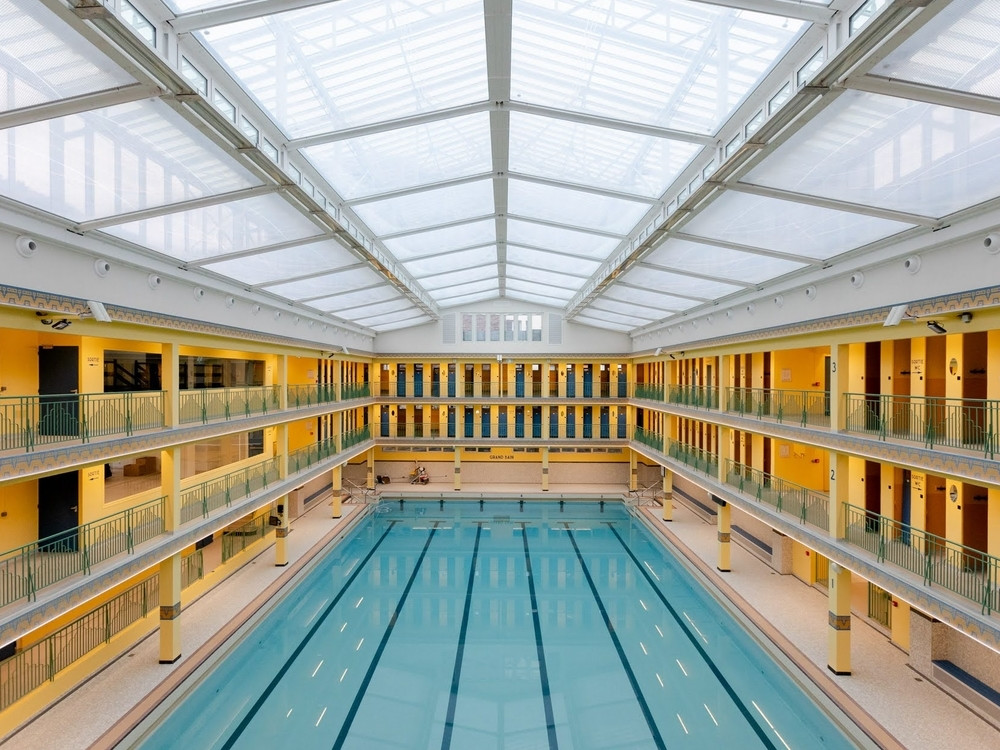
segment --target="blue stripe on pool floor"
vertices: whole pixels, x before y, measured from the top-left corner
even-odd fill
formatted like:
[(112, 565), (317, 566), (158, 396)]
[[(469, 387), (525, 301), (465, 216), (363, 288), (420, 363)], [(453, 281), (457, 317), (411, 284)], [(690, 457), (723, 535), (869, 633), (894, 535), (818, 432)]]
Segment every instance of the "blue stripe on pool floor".
[(414, 583), (432, 540), (437, 530), (437, 521), (431, 530), (419, 556), (414, 565), (413, 571), (391, 616), (388, 624), (367, 671), (362, 681), (333, 746), (333, 750), (338, 750), (342, 748), (358, 710), (366, 692), (396, 623), (400, 612)]
[(653, 591), (667, 609), (691, 642), (744, 717), (767, 748), (771, 750), (777, 750), (776, 746), (767, 735), (760, 723), (756, 720), (743, 701), (709, 656), (690, 629), (684, 622), (659, 588), (654, 582), (647, 569), (640, 562), (612, 524), (608, 523), (609, 527), (637, 568), (647, 581)]
[(549, 746), (549, 750), (558, 750), (558, 742), (557, 738), (549, 684), (541, 633), (541, 628), (530, 558), (526, 525), (521, 523), (525, 559), (533, 624), (536, 643), (536, 649), (539, 665), (539, 670)]
[(587, 582), (618, 655), (651, 734), (656, 748), (665, 750), (666, 746), (654, 719), (619, 639), (581, 552), (569, 524), (565, 524), (567, 532)]
[(443, 750), (449, 750), (454, 727), (454, 723), (465, 644), (470, 616), (472, 594), (475, 580), (480, 541), (482, 533), (482, 524), (477, 522), (477, 529), (471, 561), (462, 620), (461, 624), (453, 674), (444, 732), (441, 746)]
[(386, 530), (343, 584), (340, 590), (307, 633), (265, 689), (260, 694), (254, 704), (233, 731), (222, 746), (222, 750), (230, 750), (285, 674), (353, 582), (368, 563), (397, 522), (392, 520)]

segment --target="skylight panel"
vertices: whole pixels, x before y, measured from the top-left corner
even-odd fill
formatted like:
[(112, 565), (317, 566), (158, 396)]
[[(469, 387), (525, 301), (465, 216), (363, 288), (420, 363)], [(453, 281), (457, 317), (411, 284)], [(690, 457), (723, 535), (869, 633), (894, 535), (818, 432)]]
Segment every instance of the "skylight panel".
[(169, 107), (160, 101), (145, 100), (0, 130), (0, 148), (6, 156), (0, 174), (0, 191), (7, 197), (75, 221), (95, 219), (251, 187), (261, 183), (244, 168), (232, 160)]
[(126, 240), (184, 261), (199, 260), (315, 236), (318, 230), (314, 224), (279, 196), (272, 194), (206, 207), (108, 227), (103, 231)]
[(407, 310), (416, 310), (422, 313), (423, 311), (416, 307), (412, 301), (404, 297), (399, 297), (393, 300), (368, 305), (345, 308), (334, 309), (334, 313), (341, 312), (348, 312), (352, 318), (370, 317), (387, 313), (392, 313)]
[(378, 332), (383, 332), (422, 325), (431, 321), (430, 316), (424, 315), (423, 316), (406, 320), (395, 321), (391, 322), (383, 322), (369, 327)]
[(669, 239), (641, 259), (643, 263), (661, 266), (680, 272), (714, 275), (726, 280), (759, 283), (805, 267), (805, 263), (782, 258), (778, 258), (674, 238)]
[(814, 259), (825, 260), (907, 229), (913, 225), (895, 221), (755, 195), (725, 192), (682, 227), (685, 233), (707, 238)]
[(573, 321), (579, 323), (598, 328), (620, 331), (629, 331), (638, 326), (635, 325), (613, 322), (586, 314), (579, 314), (573, 318)]
[(652, 198), (659, 197), (701, 148), (694, 144), (553, 118), (542, 117), (514, 111), (510, 116), (510, 170), (515, 173), (546, 177), (567, 182), (619, 191)]
[(406, 321), (412, 324), (416, 321), (422, 322), (428, 320), (426, 314), (418, 308), (407, 310), (367, 317), (361, 317), (356, 320), (361, 325), (377, 329), (379, 326)]
[(343, 267), (360, 262), (358, 257), (332, 239), (294, 247), (264, 252), (259, 254), (203, 265), (206, 269), (251, 285), (255, 285)]
[(431, 256), (402, 263), (407, 271), (416, 278), (437, 274), (444, 270), (456, 270), (484, 265), (491, 262), (495, 269), (497, 260), (497, 251), (495, 246), (485, 246), (480, 248)]
[(602, 297), (612, 300), (620, 300), (641, 305), (648, 308), (658, 309), (665, 313), (683, 310), (695, 306), (698, 302), (688, 299), (665, 294), (651, 290), (645, 286), (635, 287), (622, 284), (617, 284), (606, 290)]
[(266, 286), (267, 291), (292, 300), (303, 300), (323, 297), (334, 293), (350, 291), (359, 287), (370, 286), (377, 283), (384, 283), (384, 279), (371, 268), (364, 267), (295, 281)]
[(658, 314), (650, 308), (643, 307), (630, 303), (620, 302), (602, 297), (594, 301), (589, 307), (592, 313), (596, 315), (604, 313), (596, 311), (611, 312), (632, 316), (630, 317), (642, 318), (649, 322), (653, 321), (665, 316), (666, 313), (661, 312)]
[(650, 208), (650, 203), (625, 200), (583, 191), (512, 179), (508, 183), (508, 209), (510, 214), (522, 217), (550, 221), (575, 227), (586, 228), (623, 235), (627, 234)]
[(508, 264), (513, 264), (547, 269), (553, 271), (579, 275), (589, 278), (598, 268), (601, 262), (574, 256), (549, 252), (508, 244), (506, 257)]
[(37, 0), (0, 0), (0, 62), (0, 80), (2, 87), (0, 97), (0, 111), (14, 110), (135, 83), (135, 79), (106, 56), (83, 39), (80, 35)]
[(527, 302), (557, 308), (565, 307), (566, 301), (560, 298), (553, 297), (546, 294), (541, 294), (530, 292), (508, 287), (506, 297), (512, 300), (518, 300)]
[(413, 0), (405, 4), (381, 0), (339, 0), (200, 31), (203, 41), (292, 138), (358, 126), (487, 99), (485, 39), (482, 2), (474, 0)]
[(421, 285), (433, 295), (433, 291), (444, 287), (451, 287), (461, 284), (468, 284), (489, 279), (496, 284), (497, 270), (496, 265), (492, 265), (457, 271), (450, 271), (421, 279)]
[(745, 177), (748, 182), (931, 217), (941, 217), (1000, 195), (1000, 182), (995, 178), (1000, 168), (1000, 117), (862, 92), (848, 91), (827, 107)]
[(562, 289), (545, 284), (526, 281), (514, 278), (508, 278), (506, 284), (508, 291), (517, 290), (523, 292), (552, 298), (560, 300), (564, 303), (570, 299), (576, 290)]
[(352, 207), (356, 214), (377, 234), (395, 234), (494, 213), (493, 183), (489, 178), (474, 183), (439, 188), (359, 205)]
[(874, 66), (873, 73), (897, 80), (904, 80), (996, 98), (1000, 97), (1000, 2), (996, 0), (981, 0), (977, 2), (960, 2), (946, 4), (927, 24), (901, 43), (898, 48)]
[(591, 320), (600, 321), (600, 324), (616, 324), (633, 328), (641, 326), (650, 322), (652, 320), (635, 316), (607, 311), (599, 311), (591, 310), (588, 315)]
[(489, 113), (482, 112), (427, 124), (390, 130), (302, 149), (303, 153), (341, 195), (348, 200), (455, 178), (490, 172), (492, 167), (490, 144)]
[(350, 291), (343, 292), (327, 297), (311, 300), (309, 305), (324, 312), (347, 311), (354, 307), (398, 298), (400, 294), (397, 290), (380, 279), (375, 285)]
[(385, 247), (399, 260), (406, 260), (436, 253), (496, 243), (496, 219), (489, 219), (396, 237), (384, 240)]
[(643, 264), (639, 264), (628, 271), (621, 277), (623, 281), (637, 286), (645, 285), (665, 293), (708, 300), (723, 296), (744, 289), (745, 287), (727, 283), (673, 273), (654, 268)]
[(442, 298), (437, 300), (442, 307), (454, 307), (497, 298), (499, 296), (497, 287), (494, 286), (492, 291), (461, 295), (453, 297)]
[(583, 286), (588, 278), (564, 273), (558, 273), (542, 268), (521, 266), (513, 264), (508, 261), (506, 268), (507, 279), (519, 279), (539, 283), (547, 284), (564, 289), (576, 291)]
[(602, 260), (620, 243), (619, 239), (580, 231), (513, 219), (508, 219), (507, 226), (508, 242), (524, 245), (545, 250), (545, 249)]
[(556, 6), (545, 0), (514, 0), (513, 11), (511, 87), (513, 100), (706, 134), (714, 132), (792, 44), (806, 24), (798, 20), (680, 0), (656, 3), (651, 0), (606, 0), (598, 3), (570, 0)]

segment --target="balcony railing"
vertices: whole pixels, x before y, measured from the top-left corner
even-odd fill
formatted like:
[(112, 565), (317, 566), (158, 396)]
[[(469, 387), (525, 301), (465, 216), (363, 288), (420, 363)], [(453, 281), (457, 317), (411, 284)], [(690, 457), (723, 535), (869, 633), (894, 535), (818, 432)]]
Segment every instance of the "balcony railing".
[(133, 552), (136, 545), (143, 543), (163, 533), (166, 498), (161, 497), (98, 520), (72, 528), (0, 554), (0, 607), (22, 599), (34, 600), (39, 590), (79, 573), (89, 574), (92, 566), (116, 556)]
[(221, 561), (224, 563), (257, 541), (264, 538), (274, 527), (269, 524), (269, 517), (265, 515), (259, 515), (236, 528), (223, 532), (221, 541), (222, 547)]
[(997, 431), (1000, 427), (1000, 401), (996, 400), (878, 394), (844, 393), (846, 413), (845, 431), (877, 435), (882, 440), (889, 438), (921, 442), (929, 448), (940, 446), (980, 451), (988, 458), (994, 458), (998, 445)]
[(726, 388), (726, 411), (752, 417), (773, 419), (780, 423), (791, 422), (803, 425), (830, 426), (830, 396), (828, 391), (794, 390), (751, 388)]
[(634, 397), (638, 399), (652, 400), (660, 402), (664, 402), (665, 387), (663, 384), (641, 383), (636, 383), (634, 390)]
[[(0, 711), (4, 710), (46, 682), (55, 680), (57, 674), (98, 647), (109, 642), (112, 637), (158, 608), (159, 576), (153, 575), (127, 589), (110, 600), (8, 658), (0, 662)], [(197, 550), (182, 557), (182, 589), (203, 577), (203, 550)]]
[(625, 380), (613, 381), (567, 379), (536, 381), (530, 379), (497, 381), (476, 379), (459, 381), (453, 380), (401, 380), (382, 382), (378, 387), (378, 396), (392, 398), (501, 398), (508, 399), (531, 398), (567, 398), (622, 399), (627, 397), (628, 385)]
[(320, 404), (331, 403), (338, 401), (337, 394), (337, 387), (331, 384), (295, 384), (287, 386), (287, 401), (289, 408), (299, 408), (308, 407)]
[(633, 431), (633, 440), (653, 448), (662, 452), (664, 447), (664, 434), (649, 430), (639, 426), (636, 426)]
[(681, 443), (671, 441), (668, 446), (668, 456), (712, 477), (718, 477), (719, 460), (717, 455), (706, 450)]
[(37, 446), (69, 441), (89, 442), (92, 438), (119, 435), (131, 435), (137, 431), (164, 427), (164, 391), (145, 391), (120, 393), (66, 394), (0, 397), (0, 451), (19, 449), (31, 451)]
[(626, 439), (627, 428), (624, 423), (596, 420), (585, 421), (582, 417), (574, 420), (546, 420), (534, 421), (530, 419), (524, 421), (510, 420), (504, 421), (491, 419), (484, 423), (479, 414), (474, 421), (463, 420), (459, 414), (459, 419), (426, 424), (422, 422), (382, 422), (374, 428), (380, 438), (435, 439), (439, 438), (462, 439), (494, 439), (498, 440), (523, 439), (591, 439), (595, 440)]
[(288, 473), (297, 473), (308, 468), (317, 463), (338, 454), (336, 438), (328, 438), (321, 441), (315, 442), (289, 452), (288, 457)]
[(1000, 558), (970, 547), (959, 544), (865, 509), (845, 503), (846, 541), (876, 556), (879, 562), (888, 562), (921, 576), (925, 585), (935, 585), (957, 594), (980, 605), (983, 614), (990, 614), (1000, 606)]
[(370, 424), (365, 426), (344, 432), (341, 437), (341, 450), (345, 450), (349, 448), (371, 439), (372, 433)]
[(261, 415), (279, 409), (281, 386), (246, 386), (234, 388), (212, 388), (185, 390), (180, 392), (179, 421), (183, 424), (198, 422), (202, 423)]
[(680, 385), (672, 384), (667, 387), (667, 401), (672, 404), (697, 407), (701, 408), (718, 409), (719, 405), (719, 388), (714, 386)]
[(268, 486), (279, 479), (279, 457), (275, 456), (253, 465), (203, 482), (181, 491), (181, 524), (187, 523), (198, 517), (206, 518), (214, 511), (223, 507), (229, 507), (232, 503)]
[(827, 493), (811, 489), (788, 481), (729, 459), (726, 463), (726, 483), (744, 493), (751, 495), (758, 501), (774, 507), (778, 511), (792, 514), (802, 523), (806, 523), (829, 532), (829, 498)]

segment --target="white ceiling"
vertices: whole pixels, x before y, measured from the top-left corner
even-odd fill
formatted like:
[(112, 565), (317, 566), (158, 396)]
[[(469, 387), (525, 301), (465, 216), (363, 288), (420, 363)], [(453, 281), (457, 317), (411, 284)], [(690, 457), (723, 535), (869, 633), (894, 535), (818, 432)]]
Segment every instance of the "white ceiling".
[(674, 318), (865, 253), (889, 239), (928, 233), (960, 216), (998, 208), (1000, 187), (1000, 0), (942, 2), (734, 0), (713, 3), (676, 0), (145, 0), (106, 0), (104, 7), (80, 0), (0, 0), (4, 93), (0, 103), (0, 194), (7, 205), (50, 215), (78, 234), (99, 236), (143, 257), (155, 257), (375, 333), (427, 323), (451, 307), (487, 304), (499, 297), (560, 309), (572, 321), (633, 334)]

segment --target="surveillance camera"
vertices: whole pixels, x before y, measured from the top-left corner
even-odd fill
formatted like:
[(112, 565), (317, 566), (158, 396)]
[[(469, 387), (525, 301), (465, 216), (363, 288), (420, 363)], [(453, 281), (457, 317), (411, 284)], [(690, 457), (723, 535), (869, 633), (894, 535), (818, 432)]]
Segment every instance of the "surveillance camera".
[(987, 235), (983, 242), (984, 248), (991, 254), (996, 254), (1000, 253), (1000, 232), (994, 232)]
[(48, 318), (41, 318), (40, 321), (41, 324), (48, 326), (52, 325), (53, 321), (52, 319)]
[(970, 323), (973, 318), (973, 313), (966, 311), (960, 314), (960, 320), (964, 323)]
[(15, 246), (18, 253), (23, 257), (28, 258), (35, 254), (37, 247), (37, 242), (33, 239), (26, 236), (18, 236), (15, 242)]

